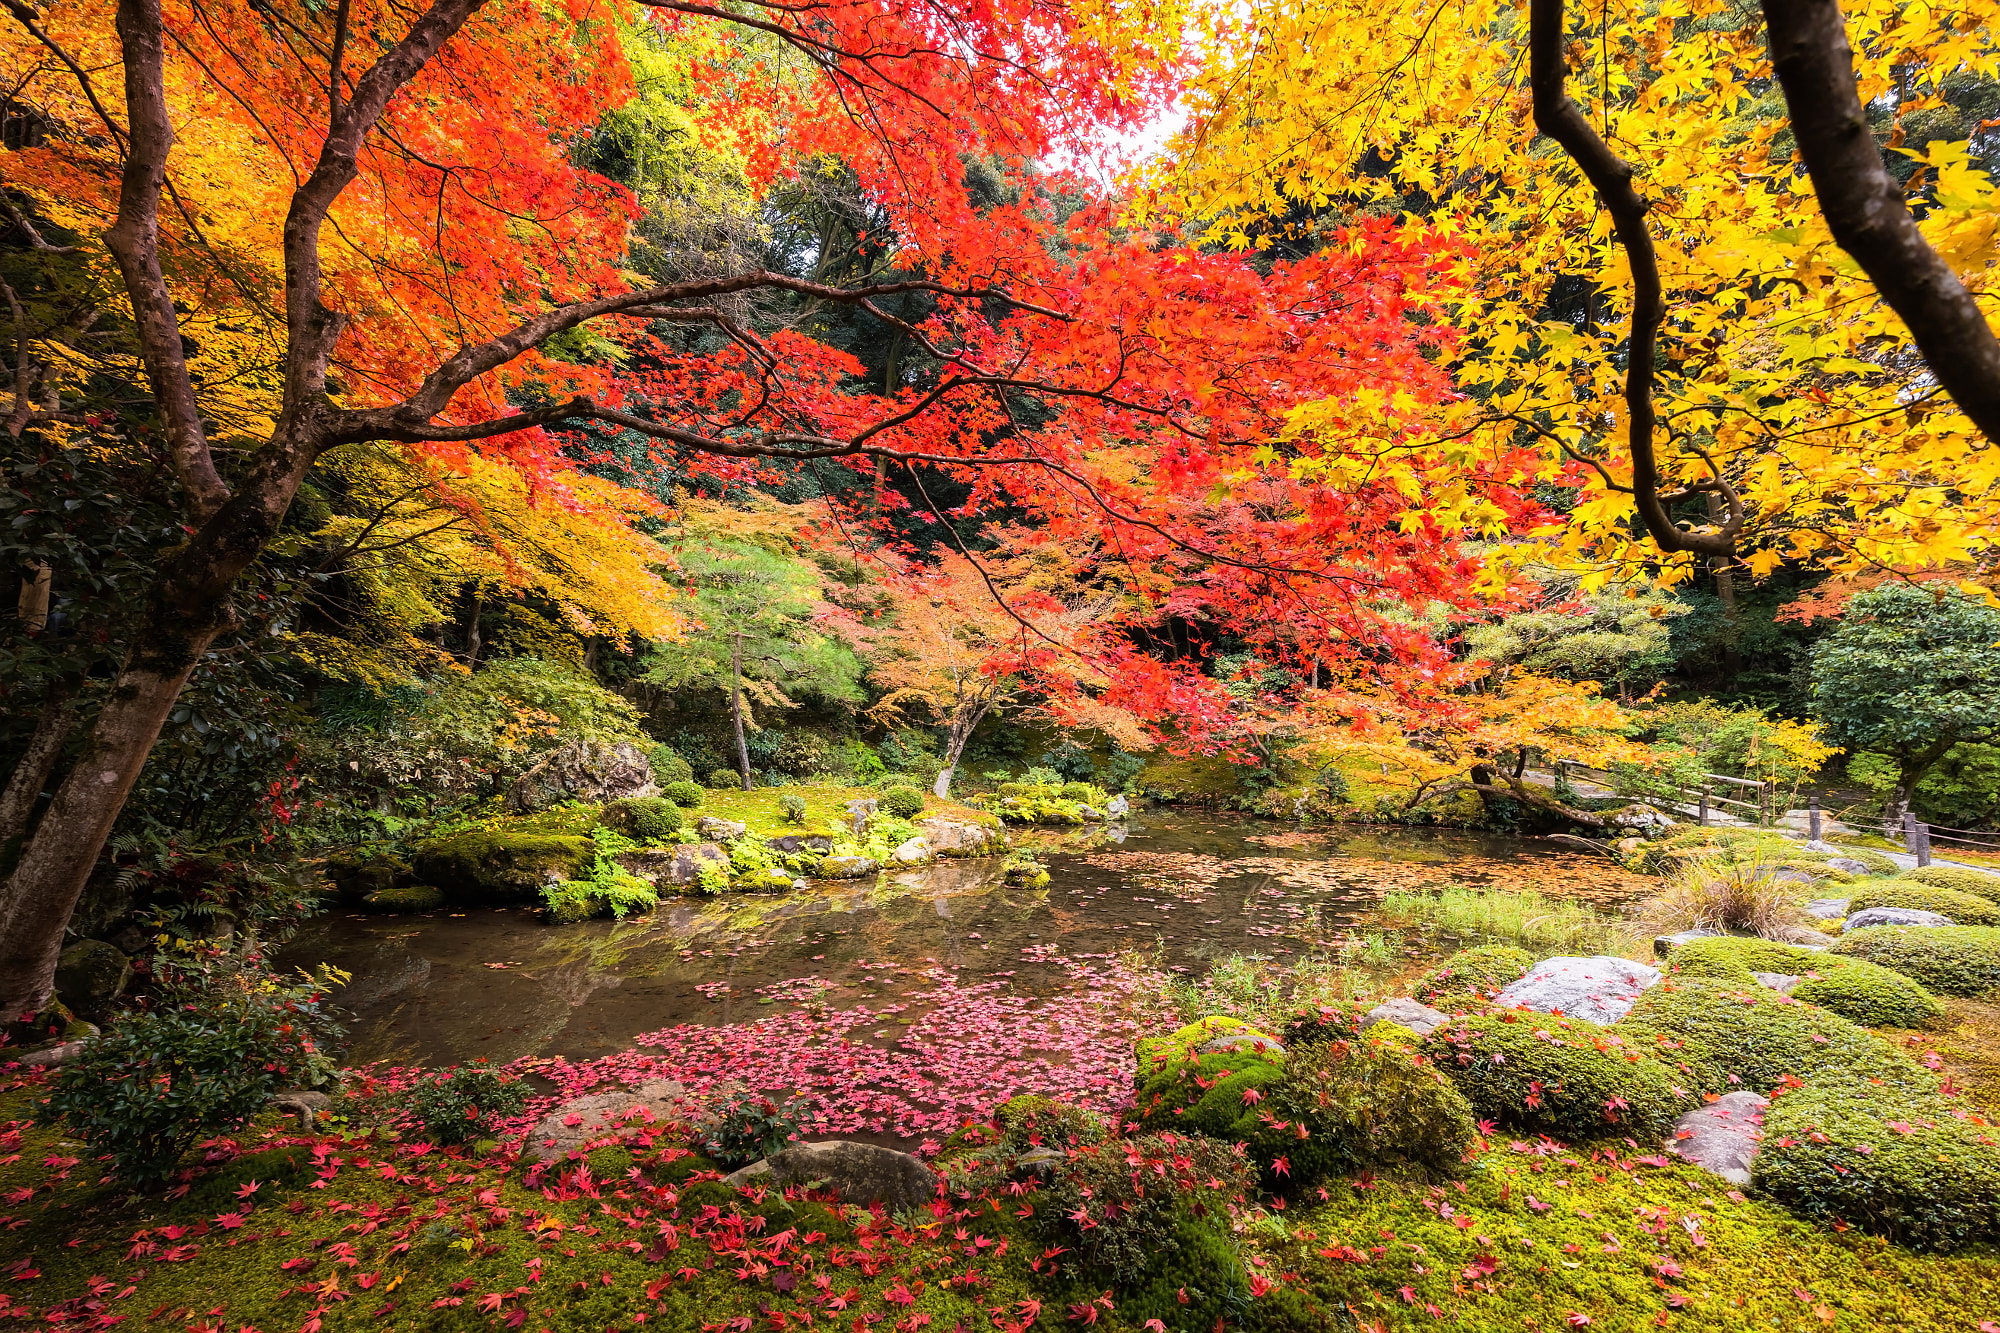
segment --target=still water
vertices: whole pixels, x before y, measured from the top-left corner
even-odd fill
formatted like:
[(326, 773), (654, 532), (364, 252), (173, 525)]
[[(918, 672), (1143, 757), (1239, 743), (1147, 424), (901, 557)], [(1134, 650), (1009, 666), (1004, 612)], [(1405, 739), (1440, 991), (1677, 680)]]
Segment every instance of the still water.
[(1384, 931), (1377, 904), (1387, 891), (1487, 885), (1615, 898), (1619, 874), (1608, 862), (1539, 842), (1456, 832), (1398, 829), (1302, 834), (1271, 823), (1231, 817), (1175, 814), (1136, 817), (1119, 837), (1093, 831), (1044, 856), (1051, 884), (1031, 890), (1002, 883), (999, 858), (949, 862), (863, 881), (825, 882), (804, 893), (667, 900), (651, 916), (552, 928), (527, 909), (444, 912), (418, 917), (330, 916), (314, 921), (291, 946), (290, 962), (328, 961), (354, 974), (340, 1001), (352, 1012), (350, 1061), (446, 1064), (482, 1057), (498, 1063), (536, 1055), (584, 1061), (627, 1048), (635, 1035), (677, 1024), (730, 1024), (756, 1020), (799, 998), (801, 977), (832, 1006), (896, 1003), (897, 970), (939, 966), (970, 982), (998, 979), (1022, 995), (1052, 993), (1065, 983), (1052, 957), (1089, 958), (1136, 952), (1193, 975), (1232, 952), (1281, 956), (1333, 951), (1392, 971), (1424, 960), (1450, 944), (1415, 931)]

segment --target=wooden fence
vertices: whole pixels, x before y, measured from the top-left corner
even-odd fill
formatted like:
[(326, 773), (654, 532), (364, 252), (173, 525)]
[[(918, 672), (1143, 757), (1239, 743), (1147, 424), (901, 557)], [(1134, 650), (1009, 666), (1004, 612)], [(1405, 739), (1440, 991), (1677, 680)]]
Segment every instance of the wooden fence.
[[(1782, 788), (1778, 784), (1717, 774), (1703, 774), (1701, 782), (1693, 785), (1677, 784), (1666, 788), (1671, 794), (1665, 801), (1695, 813), (1699, 824), (1707, 825), (1711, 812), (1721, 814), (1734, 810), (1743, 812), (1740, 816), (1760, 825), (1776, 824), (1783, 816)], [(1615, 785), (1615, 774), (1573, 761), (1557, 761), (1553, 768), (1558, 781), (1579, 774), (1606, 785)], [(1738, 793), (1724, 796), (1725, 791)]]

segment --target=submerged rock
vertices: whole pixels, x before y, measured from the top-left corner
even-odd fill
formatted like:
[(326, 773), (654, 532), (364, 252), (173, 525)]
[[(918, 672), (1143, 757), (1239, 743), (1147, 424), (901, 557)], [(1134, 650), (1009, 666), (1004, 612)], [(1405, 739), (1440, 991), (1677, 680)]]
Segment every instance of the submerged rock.
[(548, 1161), (566, 1156), (589, 1140), (617, 1130), (625, 1121), (660, 1122), (674, 1118), (685, 1089), (678, 1081), (661, 1079), (644, 1083), (635, 1090), (622, 1090), (588, 1095), (571, 1101), (549, 1112), (525, 1138), (523, 1154), (536, 1161)]
[(1845, 930), (1852, 931), (1868, 927), (1886, 925), (1929, 928), (1951, 927), (1957, 923), (1951, 918), (1939, 913), (1917, 909), (1885, 906), (1867, 908), (1853, 914), (1846, 919)]
[(532, 814), (568, 800), (596, 803), (657, 794), (650, 758), (629, 740), (610, 744), (593, 741), (573, 741), (551, 752), (522, 775), (510, 789), (505, 802), (509, 813)]
[(726, 1184), (743, 1185), (766, 1181), (777, 1186), (818, 1180), (837, 1193), (843, 1203), (866, 1205), (879, 1201), (892, 1210), (917, 1207), (930, 1203), (938, 1191), (938, 1178), (924, 1162), (911, 1155), (875, 1145), (841, 1140), (801, 1143), (726, 1176)]
[(1420, 1036), (1428, 1035), (1434, 1028), (1449, 1021), (1448, 1015), (1408, 997), (1398, 997), (1389, 1000), (1369, 1011), (1362, 1022), (1361, 1031), (1365, 1032), (1376, 1023), (1389, 1022), (1406, 1028)]
[(1520, 1007), (1610, 1025), (1627, 1014), (1642, 992), (1659, 982), (1661, 971), (1627, 959), (1605, 956), (1551, 958), (1537, 965), (1528, 975), (1500, 990), (1494, 1006), (1502, 1009)]
[(1769, 1100), (1752, 1092), (1740, 1091), (1723, 1096), (1713, 1103), (1687, 1112), (1675, 1120), (1674, 1137), (1666, 1144), (1669, 1151), (1737, 1185), (1747, 1185), (1751, 1180), (1750, 1167), (1762, 1141), (1762, 1114)]

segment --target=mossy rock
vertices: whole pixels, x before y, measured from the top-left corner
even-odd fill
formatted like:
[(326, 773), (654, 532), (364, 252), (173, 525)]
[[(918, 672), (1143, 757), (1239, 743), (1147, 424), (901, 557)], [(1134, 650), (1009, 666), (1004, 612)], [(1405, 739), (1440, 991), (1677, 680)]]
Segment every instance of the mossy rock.
[(1911, 977), (1939, 995), (1982, 996), (2000, 987), (2000, 928), (1972, 926), (1932, 927), (1876, 926), (1846, 933), (1831, 951), (1834, 955), (1864, 959)]
[(1425, 1039), (1423, 1050), (1458, 1088), (1478, 1115), (1523, 1130), (1565, 1139), (1583, 1139), (1613, 1135), (1649, 1139), (1665, 1136), (1677, 1116), (1699, 1104), (1698, 1082), (1656, 1054), (1653, 1043), (1643, 1035), (1625, 1034), (1580, 1020), (1562, 1020), (1548, 1015), (1513, 1012), (1453, 1021), (1439, 1026)]
[(1856, 1226), (1918, 1249), (1948, 1249), (2000, 1237), (2000, 1134), (1952, 1100), (1927, 1092), (1882, 1088), (1856, 1077), (1839, 1075), (1776, 1097), (1764, 1113), (1763, 1146), (1751, 1169), (1756, 1187), (1802, 1215)]
[(1785, 1085), (1787, 1077), (1806, 1081), (1824, 1072), (1847, 1071), (1902, 1087), (1934, 1087), (1935, 1079), (1891, 1044), (1830, 1011), (1755, 984), (1674, 977), (1649, 989), (1616, 1028), (1678, 1042), (1680, 1055), (1696, 1071), (1705, 1065), (1717, 1072), (1700, 1078), (1703, 1091), (1723, 1092), (1742, 1088), (1762, 1094)]
[[(1210, 1017), (1187, 1026), (1166, 1037), (1141, 1039), (1137, 1044), (1138, 1065), (1134, 1112), (1142, 1129), (1198, 1133), (1231, 1142), (1247, 1141), (1262, 1127), (1256, 1105), (1284, 1073), (1284, 1056), (1277, 1040), (1234, 1018)], [(1253, 1043), (1238, 1048), (1204, 1053), (1196, 1049), (1216, 1037), (1244, 1037)], [(1270, 1044), (1260, 1052), (1258, 1039)]]
[(517, 832), (482, 827), (426, 841), (417, 847), (411, 862), (420, 880), (438, 886), (450, 901), (486, 904), (507, 903), (541, 904), (543, 888), (551, 883), (582, 878), (595, 857), (595, 845), (588, 837)]
[(1906, 879), (1899, 879), (1868, 884), (1854, 893), (1847, 910), (1848, 916), (1871, 907), (1907, 908), (1938, 913), (1949, 918), (1957, 925), (1974, 926), (2000, 926), (2000, 902), (1974, 894)]
[(1673, 974), (1680, 979), (1707, 979), (1745, 988), (1757, 984), (1753, 973), (1762, 972), (1801, 976), (1802, 980), (1789, 991), (1792, 997), (1828, 1010), (1852, 1022), (1866, 1026), (1927, 1027), (1943, 1016), (1943, 1006), (1927, 989), (1909, 977), (1866, 961), (1762, 939), (1738, 937), (1717, 937), (1691, 941), (1677, 950), (1672, 958)]
[(1533, 955), (1515, 946), (1496, 944), (1462, 950), (1450, 956), (1438, 967), (1417, 980), (1410, 993), (1419, 1003), (1448, 1012), (1473, 1006), (1526, 974), (1536, 961)]
[(1870, 875), (1893, 876), (1901, 870), (1894, 860), (1880, 851), (1871, 848), (1837, 845), (1833, 856), (1856, 861), (1864, 865)]
[(419, 913), (435, 910), (443, 905), (445, 895), (433, 886), (421, 884), (381, 889), (368, 895), (361, 904), (368, 912), (383, 913)]
[(667, 840), (680, 831), (686, 824), (685, 814), (677, 803), (663, 797), (640, 797), (623, 799), (607, 803), (599, 817), (602, 826), (643, 842), (659, 842)]
[[(1990, 902), (2000, 903), (2000, 876), (1964, 868), (1933, 865), (1909, 870), (1898, 876), (1901, 882), (1955, 891), (1984, 899)], [(1962, 922), (1959, 924), (1983, 924)]]
[[(1249, 1142), (1251, 1154), (1266, 1168), (1269, 1185), (1283, 1188), (1272, 1166), (1281, 1157), (1288, 1163), (1283, 1182), (1303, 1188), (1327, 1177), (1381, 1164), (1406, 1163), (1436, 1175), (1455, 1171), (1477, 1136), (1472, 1105), (1454, 1082), (1420, 1051), (1420, 1039), (1406, 1029), (1382, 1022), (1356, 1040), (1337, 1040), (1309, 1046), (1287, 1058), (1284, 1078), (1271, 1093), (1265, 1109), (1288, 1129), (1266, 1128)], [(1301, 1140), (1290, 1126), (1304, 1126), (1309, 1136)]]
[(361, 902), (373, 893), (410, 883), (413, 873), (410, 862), (381, 848), (342, 853), (330, 856), (322, 863), (322, 870), (340, 901), (350, 903)]
[(1301, 1008), (1287, 1024), (1280, 1035), (1287, 1052), (1296, 1052), (1306, 1047), (1336, 1040), (1354, 1040), (1360, 1037), (1366, 1016), (1375, 1006), (1367, 1002), (1342, 1000)]

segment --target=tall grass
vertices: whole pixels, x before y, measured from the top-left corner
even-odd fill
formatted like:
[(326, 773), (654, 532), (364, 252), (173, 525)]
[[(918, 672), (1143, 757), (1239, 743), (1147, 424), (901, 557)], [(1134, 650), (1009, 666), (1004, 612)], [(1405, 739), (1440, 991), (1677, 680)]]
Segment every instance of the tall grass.
[(1170, 1001), (1183, 1023), (1214, 1015), (1234, 1017), (1273, 1032), (1283, 1027), (1299, 1010), (1370, 995), (1371, 978), (1329, 958), (1308, 956), (1284, 965), (1266, 954), (1231, 954), (1215, 961), (1208, 974), (1196, 980), (1177, 978), (1170, 985)]
[(1800, 884), (1774, 877), (1778, 867), (1753, 859), (1742, 859), (1726, 852), (1687, 861), (1665, 880), (1659, 892), (1640, 905), (1640, 920), (1657, 932), (1675, 932), (1696, 929), (1747, 930), (1769, 940), (1793, 940), (1815, 933), (1798, 900)]
[(1620, 948), (1630, 940), (1627, 926), (1578, 903), (1529, 891), (1476, 891), (1454, 886), (1435, 894), (1392, 892), (1384, 899), (1383, 910), (1389, 917), (1465, 933), (1476, 933), (1540, 947), (1572, 952)]

